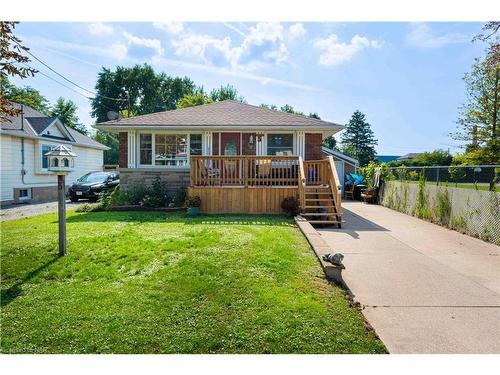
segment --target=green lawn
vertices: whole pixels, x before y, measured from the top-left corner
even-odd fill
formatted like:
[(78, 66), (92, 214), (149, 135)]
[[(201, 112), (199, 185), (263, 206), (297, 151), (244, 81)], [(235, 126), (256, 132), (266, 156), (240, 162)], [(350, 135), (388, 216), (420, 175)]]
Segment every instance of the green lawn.
[(57, 216), (52, 214), (2, 223), (1, 272), (2, 301), (1, 318), (1, 351), (5, 353), (384, 353), (386, 348), (373, 334), (365, 330), (361, 313), (349, 305), (342, 290), (327, 282), (317, 260), (305, 239), (291, 221), (282, 217), (204, 216), (191, 220), (182, 214), (139, 212), (79, 213), (69, 212), (68, 217), (68, 257), (57, 258)]

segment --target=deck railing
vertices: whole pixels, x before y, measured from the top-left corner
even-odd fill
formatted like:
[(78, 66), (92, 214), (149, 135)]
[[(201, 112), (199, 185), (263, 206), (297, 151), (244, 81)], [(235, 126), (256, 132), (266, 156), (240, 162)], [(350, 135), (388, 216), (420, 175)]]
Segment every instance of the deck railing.
[(191, 186), (298, 186), (298, 178), (299, 158), (296, 156), (191, 156)]

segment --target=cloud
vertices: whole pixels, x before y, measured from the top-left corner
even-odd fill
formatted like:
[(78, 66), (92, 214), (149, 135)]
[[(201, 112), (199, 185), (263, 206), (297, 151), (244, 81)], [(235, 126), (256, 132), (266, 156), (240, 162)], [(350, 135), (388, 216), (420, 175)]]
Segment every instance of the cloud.
[(324, 39), (316, 39), (313, 44), (315, 48), (321, 51), (318, 63), (324, 66), (332, 66), (339, 65), (350, 60), (354, 55), (368, 48), (381, 48), (381, 42), (377, 40), (370, 40), (367, 38), (356, 34), (349, 43), (341, 42), (336, 34), (332, 34)]
[(229, 23), (223, 23), (223, 25), (227, 27), (229, 29), (244, 37), (246, 37), (246, 34), (236, 27)]
[(424, 23), (412, 23), (410, 26), (410, 32), (406, 35), (406, 40), (409, 45), (420, 48), (433, 49), (442, 47), (448, 44), (469, 42), (471, 37), (461, 33), (451, 33), (440, 35), (433, 34), (429, 26)]
[(302, 23), (295, 23), (289, 27), (289, 33), (291, 38), (294, 39), (299, 38), (305, 36), (307, 32)]
[[(281, 24), (277, 23), (266, 23), (262, 22), (250, 27), (247, 34), (237, 30), (244, 38), (240, 45), (234, 45), (231, 37), (217, 38), (211, 35), (190, 33), (189, 32), (179, 35), (177, 39), (172, 39), (171, 42), (176, 54), (182, 56), (191, 56), (196, 57), (207, 63), (218, 65), (228, 65), (235, 69), (237, 67), (251, 70), (266, 64), (279, 64), (285, 62), (288, 58), (288, 50), (284, 41), (284, 30)], [(229, 27), (235, 31), (233, 27)]]
[(155, 22), (154, 24), (153, 22), (153, 26), (161, 30), (174, 35), (182, 33), (184, 30), (184, 26), (182, 22)]
[(133, 46), (144, 47), (152, 49), (157, 53), (155, 54), (159, 56), (163, 55), (164, 51), (161, 45), (161, 41), (157, 39), (152, 39), (139, 37), (131, 34), (125, 31), (122, 34), (125, 38), (129, 46)]
[(96, 35), (108, 35), (113, 34), (114, 30), (113, 26), (106, 25), (100, 22), (96, 23), (92, 23), (88, 25), (88, 29), (91, 34)]

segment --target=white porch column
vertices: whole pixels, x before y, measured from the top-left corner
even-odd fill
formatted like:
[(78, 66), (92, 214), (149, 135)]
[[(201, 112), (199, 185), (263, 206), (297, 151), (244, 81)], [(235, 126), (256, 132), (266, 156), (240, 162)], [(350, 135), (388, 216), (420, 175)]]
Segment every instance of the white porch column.
[(129, 131), (128, 134), (128, 168), (135, 168), (136, 166), (136, 155), (137, 151), (136, 142), (136, 132), (134, 131)]
[(204, 155), (208, 155), (208, 156), (212, 154), (212, 132), (206, 131), (203, 135), (202, 150), (202, 154)]
[(261, 133), (260, 136), (260, 140), (259, 142), (259, 137), (256, 137), (256, 156), (261, 156), (266, 155), (266, 145), (265, 147), (266, 139), (265, 134)]
[(297, 131), (296, 136), (297, 134), (296, 149), (296, 154), (304, 159), (305, 157), (305, 132), (303, 131)]

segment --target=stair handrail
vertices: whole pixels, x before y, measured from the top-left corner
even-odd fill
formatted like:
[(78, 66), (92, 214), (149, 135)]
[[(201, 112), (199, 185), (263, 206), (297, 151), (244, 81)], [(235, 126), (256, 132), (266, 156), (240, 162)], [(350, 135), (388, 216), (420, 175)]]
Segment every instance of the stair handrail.
[(299, 156), (299, 176), (298, 180), (299, 200), (301, 210), (304, 210), (305, 204), (305, 194), (304, 190), (306, 183), (306, 178), (304, 170), (303, 160), (301, 156)]
[(332, 194), (334, 198), (334, 204), (337, 212), (337, 216), (342, 217), (341, 196), (341, 187), (334, 160), (331, 155), (327, 157), (330, 171), (330, 175), (329, 177)]

